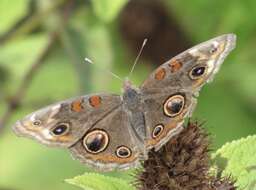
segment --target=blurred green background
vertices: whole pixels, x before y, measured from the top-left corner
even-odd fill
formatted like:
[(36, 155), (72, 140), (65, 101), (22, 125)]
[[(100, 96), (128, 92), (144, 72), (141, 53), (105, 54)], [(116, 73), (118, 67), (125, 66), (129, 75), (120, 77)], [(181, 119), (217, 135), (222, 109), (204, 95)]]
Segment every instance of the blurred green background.
[[(122, 77), (127, 75), (135, 59), (144, 38), (148, 38), (148, 42), (144, 50), (131, 80), (138, 85), (146, 78), (153, 69), (176, 54), (200, 42), (225, 33), (234, 33), (238, 35), (237, 47), (226, 60), (213, 83), (205, 86), (200, 94), (198, 105), (193, 117), (206, 122), (205, 126), (212, 135), (213, 149), (218, 148), (226, 142), (256, 133), (256, 38), (256, 1), (252, 0), (243, 1), (235, 0), (217, 1), (199, 0), (190, 1), (180, 0), (130, 0), (26, 0), (0, 0), (0, 120), (2, 124), (0, 131), (0, 190), (38, 190), (42, 189), (53, 190), (67, 190), (78, 189), (65, 183), (64, 179), (71, 178), (88, 170), (85, 166), (71, 159), (69, 153), (64, 150), (47, 148), (31, 140), (16, 137), (11, 130), (11, 126), (16, 120), (37, 109), (57, 101), (92, 92), (107, 91), (120, 93), (121, 82), (99, 69), (84, 63), (84, 58), (89, 57), (99, 68), (111, 70)], [(127, 173), (118, 172), (109, 174), (127, 178)]]

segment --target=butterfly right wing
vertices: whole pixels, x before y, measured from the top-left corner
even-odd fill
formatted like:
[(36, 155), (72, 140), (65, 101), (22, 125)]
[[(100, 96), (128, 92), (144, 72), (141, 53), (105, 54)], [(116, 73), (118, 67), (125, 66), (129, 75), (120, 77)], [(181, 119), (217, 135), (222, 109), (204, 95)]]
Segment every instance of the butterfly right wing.
[(234, 49), (236, 41), (236, 36), (233, 34), (227, 34), (212, 39), (195, 46), (176, 56), (160, 66), (148, 77), (140, 87), (141, 94), (145, 103), (145, 119), (149, 136), (147, 142), (146, 140), (147, 147), (152, 148), (153, 147), (157, 150), (173, 136), (182, 130), (182, 124), (187, 116), (191, 116), (196, 104), (200, 89), (207, 83), (211, 81), (219, 69), (227, 55)]

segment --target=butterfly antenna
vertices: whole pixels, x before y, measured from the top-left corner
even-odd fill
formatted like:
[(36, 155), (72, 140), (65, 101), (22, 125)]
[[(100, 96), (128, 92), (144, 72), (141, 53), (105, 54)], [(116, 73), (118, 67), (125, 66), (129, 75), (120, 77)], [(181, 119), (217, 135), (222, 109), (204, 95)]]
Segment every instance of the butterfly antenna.
[(139, 52), (135, 60), (130, 72), (128, 76), (128, 78), (131, 76), (134, 70), (140, 56), (143, 50), (145, 45), (146, 45), (147, 41), (147, 38), (145, 38), (143, 42)]
[(125, 81), (120, 77), (114, 73), (109, 70), (105, 69), (103, 69), (94, 64), (94, 62), (90, 59), (86, 57), (84, 60), (85, 60), (85, 62), (90, 64), (96, 67), (98, 67), (96, 68), (103, 71), (107, 71), (107, 73), (116, 78), (123, 82)]

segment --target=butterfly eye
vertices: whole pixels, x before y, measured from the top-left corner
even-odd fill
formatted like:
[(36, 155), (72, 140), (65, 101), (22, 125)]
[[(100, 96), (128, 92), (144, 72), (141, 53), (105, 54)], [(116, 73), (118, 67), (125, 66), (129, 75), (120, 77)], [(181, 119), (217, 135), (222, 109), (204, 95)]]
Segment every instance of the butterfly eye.
[(86, 150), (90, 153), (96, 154), (97, 153), (104, 151), (106, 149), (109, 142), (109, 138), (107, 133), (105, 131), (101, 130), (95, 130), (91, 132), (90, 132), (84, 137), (83, 144)]
[(189, 74), (190, 78), (193, 79), (197, 79), (203, 76), (206, 72), (206, 66), (197, 66), (193, 68), (192, 69)]
[(164, 106), (164, 112), (167, 116), (174, 117), (178, 115), (182, 112), (185, 102), (185, 100), (183, 96), (181, 95), (175, 95), (173, 96), (172, 96), (165, 101)]
[(69, 129), (69, 125), (67, 123), (63, 123), (56, 126), (56, 127), (52, 129), (52, 134), (56, 136), (58, 136), (63, 135), (67, 133)]
[(128, 147), (124, 146), (119, 146), (121, 147), (118, 147), (116, 151), (116, 155), (121, 158), (127, 158), (131, 156), (131, 151)]
[(164, 128), (165, 127), (161, 124), (157, 124), (159, 125), (156, 125), (153, 131), (152, 136), (154, 138), (158, 137), (162, 132)]
[(42, 122), (40, 120), (36, 120), (35, 121), (34, 120), (32, 124), (34, 125), (32, 126), (40, 126)]

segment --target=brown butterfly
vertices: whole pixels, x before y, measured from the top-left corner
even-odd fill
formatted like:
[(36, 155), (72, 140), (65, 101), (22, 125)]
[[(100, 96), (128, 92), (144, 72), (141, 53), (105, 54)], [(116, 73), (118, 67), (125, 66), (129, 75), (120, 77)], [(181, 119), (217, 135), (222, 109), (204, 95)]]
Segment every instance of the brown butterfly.
[(87, 95), (56, 103), (40, 110), (32, 113), (16, 123), (13, 128), (17, 135), (28, 137), (36, 140), (43, 144), (53, 147), (59, 147), (68, 148), (73, 156), (82, 162), (93, 166), (98, 169), (106, 171), (117, 169), (126, 169), (138, 165), (140, 159), (147, 159), (147, 154), (149, 150), (153, 148), (157, 150), (168, 141), (173, 136), (179, 133), (183, 128), (183, 123), (185, 118), (191, 116), (196, 104), (199, 91), (203, 85), (211, 80), (217, 72), (225, 58), (235, 46), (236, 38), (235, 34), (227, 34), (215, 38), (200, 44), (180, 54), (158, 67), (143, 83), (139, 88), (133, 86), (129, 80), (125, 81), (122, 95), (110, 94), (103, 93)]

